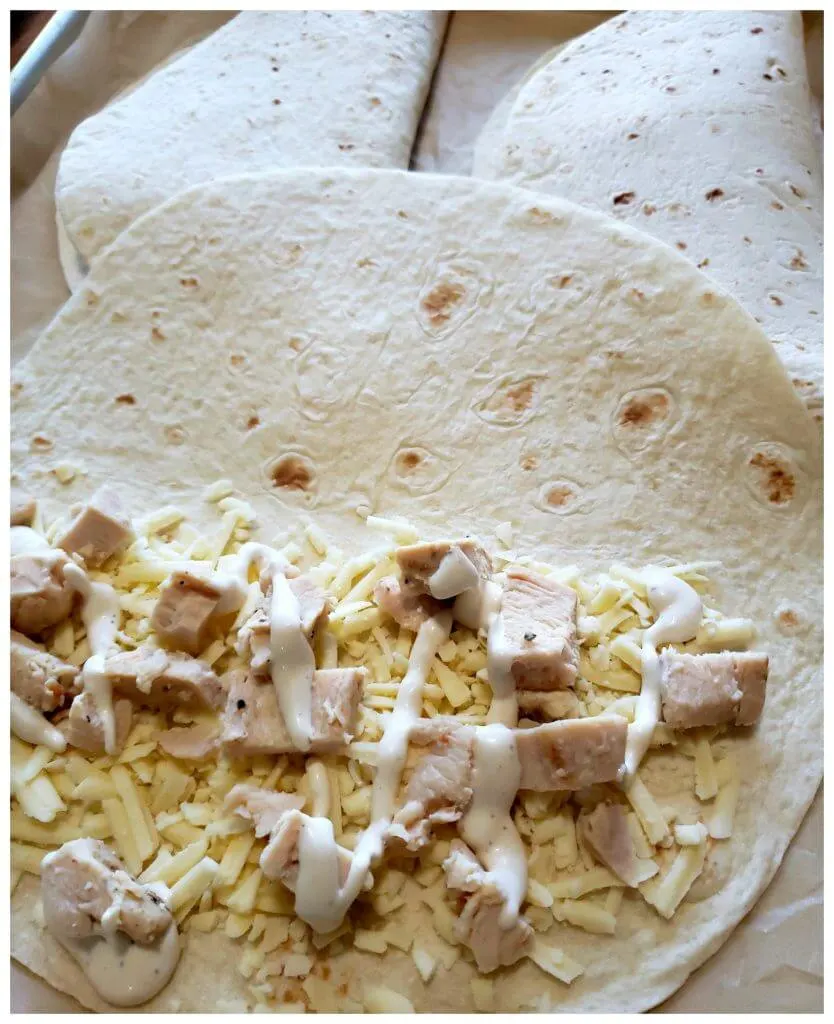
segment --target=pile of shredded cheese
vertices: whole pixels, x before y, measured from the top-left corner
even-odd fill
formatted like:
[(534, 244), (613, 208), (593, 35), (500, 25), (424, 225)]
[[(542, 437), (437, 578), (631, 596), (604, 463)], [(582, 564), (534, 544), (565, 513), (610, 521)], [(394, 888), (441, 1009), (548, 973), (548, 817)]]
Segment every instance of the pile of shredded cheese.
[[(423, 983), (471, 953), (454, 936), (455, 896), (445, 889), (442, 867), (454, 830), (441, 830), (415, 861), (391, 861), (374, 872), (374, 883), (334, 933), (319, 936), (293, 914), (293, 894), (262, 875), (258, 862), (266, 840), (256, 839), (247, 821), (223, 813), (223, 797), (240, 781), (307, 797), (308, 806), (329, 805), (336, 838), (350, 850), (368, 823), (376, 747), (407, 667), (414, 634), (396, 627), (376, 606), (372, 591), (382, 577), (395, 572), (395, 545), (417, 541), (418, 533), (407, 524), (369, 516), (382, 541), (373, 551), (350, 558), (311, 524), (297, 538), (281, 537), (275, 545), (331, 596), (335, 606), (316, 653), (318, 667), (366, 666), (359, 730), (348, 754), (305, 761), (301, 754), (188, 762), (167, 757), (155, 740), (163, 729), (200, 720), (193, 713), (136, 711), (127, 743), (119, 756), (94, 756), (71, 750), (60, 756), (12, 737), (12, 892), (25, 872), (38, 875), (44, 854), (71, 839), (91, 836), (111, 843), (140, 882), (161, 881), (171, 889), (170, 908), (183, 932), (222, 932), (239, 943), (238, 970), (247, 983), (253, 1010), (402, 1012), (414, 1008), (402, 995), (385, 988), (363, 987), (357, 978), (339, 985), (325, 964), (329, 955), (351, 947), (383, 956), (390, 947), (409, 953)], [(638, 855), (657, 864), (657, 873), (634, 892), (593, 859), (575, 825), (586, 794), (519, 793), (513, 817), (529, 853), (529, 885), (523, 913), (537, 933), (546, 934), (557, 923), (605, 937), (615, 935), (623, 899), (643, 899), (665, 918), (672, 916), (703, 869), (710, 845), (731, 836), (741, 777), (731, 756), (717, 757), (720, 729), (675, 732), (661, 723), (637, 777), (622, 796), (629, 804), (629, 825)], [(510, 523), (494, 531), (503, 551), (493, 557), (499, 570), (518, 564), (557, 578), (577, 591), (581, 658), (576, 690), (583, 716), (615, 713), (631, 721), (641, 684), (640, 656), (643, 631), (654, 622), (640, 573), (622, 566), (588, 577), (575, 567), (554, 567), (513, 552)], [(214, 534), (198, 534), (178, 509), (168, 507), (136, 524), (137, 539), (113, 570), (89, 574), (116, 587), (123, 615), (117, 641), (125, 650), (153, 640), (149, 621), (162, 583), (175, 568), (204, 571), (217, 568), (247, 540), (256, 523), (253, 509), (222, 480), (205, 493), (220, 514)], [(458, 625), (434, 659), (422, 706), (424, 716), (452, 715), (467, 723), (483, 724), (491, 703), (484, 638)], [(691, 759), (694, 792), (684, 811), (666, 805), (649, 787), (653, 755), (665, 746)], [(726, 618), (705, 604), (702, 630), (683, 650), (702, 651), (745, 648), (754, 635), (750, 621)], [(214, 640), (200, 657), (219, 673), (242, 662), (233, 648), (237, 627), (249, 616), (261, 594), (256, 580), (228, 636)], [(78, 617), (57, 627), (47, 641), (49, 651), (77, 666), (91, 653)], [(568, 984), (583, 968), (563, 952), (537, 941), (532, 957), (542, 969)], [(483, 1012), (497, 1008), (493, 978), (476, 976), (471, 983), (474, 1006)], [(708, 587), (707, 564), (670, 567), (703, 595)], [(424, 937), (414, 925), (415, 908), (424, 907), (431, 924)], [(58, 521), (41, 532), (51, 541), (62, 527)]]

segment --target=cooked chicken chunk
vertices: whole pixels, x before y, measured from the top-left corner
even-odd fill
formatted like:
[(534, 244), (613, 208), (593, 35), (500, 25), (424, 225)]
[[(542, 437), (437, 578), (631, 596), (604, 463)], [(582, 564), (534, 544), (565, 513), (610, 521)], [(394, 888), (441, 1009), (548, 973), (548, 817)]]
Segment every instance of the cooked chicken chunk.
[(11, 529), (10, 588), (10, 609), (12, 627), (29, 636), (38, 636), (46, 629), (65, 620), (72, 611), (75, 592), (64, 579), (63, 568), (68, 559), (64, 552), (53, 549), (39, 534), (25, 526), (18, 526)]
[(201, 578), (187, 571), (174, 572), (162, 588), (151, 618), (151, 626), (168, 646), (196, 656), (207, 646), (212, 616), (216, 613), (223, 592), (209, 580)]
[(78, 669), (64, 662), (30, 640), (22, 634), (12, 630), (10, 641), (10, 682), (12, 691), (32, 706), (42, 711), (54, 711), (62, 702), (65, 695), (73, 691)]
[[(244, 657), (248, 657), (251, 671), (263, 676), (269, 676), (271, 666), (270, 623), (271, 581), (267, 575), (261, 575), (261, 586), (264, 590), (264, 598), (260, 605), (242, 626), (238, 635), (237, 651)], [(312, 644), (316, 631), (326, 624), (331, 605), (326, 594), (307, 577), (298, 576), (289, 580), (289, 586), (299, 604), (299, 613), (302, 631)]]
[(100, 934), (115, 927), (140, 946), (151, 945), (167, 931), (174, 920), (159, 894), (152, 887), (140, 885), (126, 872), (120, 859), (101, 841), (84, 838), (69, 841), (43, 858), (41, 866), (41, 888), (44, 916), (49, 929), (57, 936), (69, 939), (81, 939)]
[(521, 767), (521, 789), (541, 791), (578, 790), (594, 784), (615, 780), (624, 761), (627, 730), (627, 721), (614, 715), (567, 720), (515, 731), (518, 755)]
[(641, 861), (637, 856), (629, 829), (626, 809), (622, 804), (600, 803), (590, 812), (582, 811), (578, 820), (580, 832), (596, 858), (629, 886), (634, 887), (656, 874), (657, 868), (653, 861)]
[(277, 828), (284, 814), (292, 810), (301, 811), (305, 801), (303, 796), (262, 789), (254, 785), (243, 783), (234, 786), (227, 795), (224, 802), (225, 810), (233, 812), (254, 823), (256, 837), (268, 836)]
[(682, 729), (723, 724), (752, 725), (758, 720), (763, 709), (768, 669), (767, 655), (748, 652), (740, 653), (729, 652), (692, 655), (666, 651), (660, 655), (662, 711), (664, 721), (673, 728)]
[(484, 871), (471, 851), (461, 840), (452, 840), (449, 857), (443, 863), (447, 886), (451, 889), (467, 894), (465, 905), (455, 925), (455, 931), (460, 941), (472, 950), (479, 972), (489, 973), (502, 966), (508, 966), (515, 963), (529, 952), (533, 939), (533, 930), (523, 918), (517, 917), (509, 928), (502, 927), (500, 919), (504, 906), (504, 899), (488, 872)]
[(215, 753), (219, 745), (220, 731), (218, 725), (211, 723), (199, 723), (185, 728), (172, 728), (159, 734), (158, 743), (163, 751), (173, 757), (184, 760), (203, 760)]
[(112, 682), (115, 690), (137, 704), (156, 708), (174, 706), (198, 709), (220, 709), (226, 700), (225, 690), (215, 674), (206, 664), (183, 653), (144, 648), (118, 653), (105, 660), (105, 672)]
[(57, 542), (57, 546), (69, 553), (81, 555), (88, 566), (98, 567), (132, 540), (134, 535), (129, 519), (125, 513), (118, 497), (112, 490), (105, 486), (96, 491)]
[(492, 571), (492, 563), (488, 554), (474, 539), (465, 539), (427, 542), (401, 547), (395, 553), (400, 568), (404, 587), (427, 593), (439, 600), (450, 599), (465, 591), (477, 586), (481, 580), (489, 578)]
[(10, 524), (13, 527), (21, 526), (30, 527), (33, 521), (37, 510), (37, 502), (30, 496), (12, 485), (10, 493)]
[(581, 715), (581, 703), (572, 691), (518, 691), (517, 696), (519, 711), (543, 721), (552, 721), (577, 718)]
[(442, 610), (442, 603), (424, 592), (416, 589), (414, 585), (404, 586), (394, 576), (382, 578), (375, 588), (374, 597), (379, 607), (401, 627), (416, 633), (422, 624)]
[(444, 730), (413, 731), (401, 809), (395, 814), (390, 835), (404, 841), (410, 850), (418, 850), (430, 840), (432, 826), (459, 820), (472, 799), (473, 739), (471, 730), (464, 728), (451, 728)]
[[(222, 745), (232, 757), (293, 752), (296, 748), (285, 725), (273, 683), (259, 680), (254, 673), (234, 672), (229, 674), (229, 691), (223, 721)], [(310, 751), (318, 753), (336, 750), (349, 743), (355, 731), (364, 672), (360, 669), (315, 670), (312, 687), (312, 734)]]
[(547, 691), (573, 687), (578, 667), (578, 651), (576, 633), (576, 594), (571, 588), (547, 577), (519, 568), (509, 569), (501, 601), (503, 632), (502, 650), (511, 656), (511, 674), (518, 690)]
[[(89, 692), (83, 692), (75, 697), (69, 711), (69, 715), (62, 725), (70, 746), (94, 753), (105, 753), (105, 743), (104, 722), (93, 697)], [(113, 704), (116, 732), (116, 748), (119, 752), (123, 748), (131, 728), (133, 708), (129, 700), (114, 700)]]

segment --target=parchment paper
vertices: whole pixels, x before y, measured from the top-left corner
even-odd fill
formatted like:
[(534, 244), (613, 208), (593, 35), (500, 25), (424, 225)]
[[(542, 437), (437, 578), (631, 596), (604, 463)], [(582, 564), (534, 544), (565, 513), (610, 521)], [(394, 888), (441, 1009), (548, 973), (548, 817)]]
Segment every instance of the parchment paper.
[[(68, 296), (57, 254), (53, 193), (58, 154), (74, 126), (176, 51), (199, 40), (231, 17), (233, 12), (93, 12), (79, 40), (57, 62), (17, 114), (12, 125), (11, 302), (12, 360), (20, 359)], [(823, 1007), (823, 793), (819, 793), (770, 888), (727, 944), (659, 1009), (672, 1012), (821, 1012)], [(414, 170), (470, 174), (474, 142), (495, 106), (544, 52), (592, 28), (609, 15), (603, 12), (542, 12), (496, 13), (467, 12), (454, 14), (413, 160)], [(80, 1012), (77, 1005), (13, 963), (11, 975), (11, 1012)], [(820, 146), (822, 142), (822, 16), (806, 14), (806, 41), (810, 84), (818, 103)], [(790, 779), (779, 779), (773, 785), (790, 785)]]

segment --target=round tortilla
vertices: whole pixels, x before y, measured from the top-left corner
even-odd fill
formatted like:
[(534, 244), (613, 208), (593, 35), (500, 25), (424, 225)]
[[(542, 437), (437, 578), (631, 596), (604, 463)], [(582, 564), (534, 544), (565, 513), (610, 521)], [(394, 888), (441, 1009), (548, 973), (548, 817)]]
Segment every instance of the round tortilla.
[[(585, 965), (585, 973), (568, 988), (526, 962), (498, 974), (496, 1010), (641, 1011), (664, 999), (719, 946), (769, 883), (817, 788), (822, 770), (820, 435), (757, 323), (688, 261), (645, 235), (577, 206), (503, 185), (392, 172), (308, 170), (212, 182), (183, 193), (136, 222), (97, 260), (87, 280), (13, 374), (12, 471), (22, 485), (63, 508), (107, 480), (117, 486), (134, 514), (175, 503), (199, 521), (207, 517), (200, 491), (218, 477), (227, 477), (257, 507), (265, 538), (309, 515), (349, 547), (370, 542), (360, 513), (400, 514), (432, 534), (487, 533), (498, 523), (512, 521), (519, 551), (592, 569), (623, 562), (718, 560), (721, 609), (753, 618), (772, 664), (764, 715), (756, 730), (737, 730), (720, 744), (737, 755), (743, 776), (733, 838), (712, 848), (704, 874), (671, 922), (663, 920), (635, 894), (625, 896), (615, 938), (554, 924), (548, 939)], [(407, 955), (351, 952), (330, 962), (334, 980), (356, 985), (375, 978), (409, 996), (419, 1011), (471, 1010), (472, 965), (460, 960), (424, 987)], [(205, 964), (190, 936), (178, 975), (148, 1009), (200, 1011), (247, 998), (233, 941), (211, 934), (218, 958)], [(84, 1004), (100, 1008), (81, 975), (36, 923), (34, 883), (25, 883), (13, 898), (12, 955)], [(691, 798), (692, 763), (672, 752), (652, 754), (641, 774), (663, 804)], [(49, 470), (58, 462), (72, 462), (85, 472), (63, 487)], [(412, 926), (423, 943), (433, 941), (425, 919), (415, 913)]]
[(620, 219), (676, 247), (737, 298), (762, 325), (810, 411), (821, 419), (823, 391), (822, 176), (809, 92), (800, 12), (640, 12), (620, 14), (574, 42), (523, 84), (502, 129), (491, 122), (476, 148), (475, 174), (567, 198)]

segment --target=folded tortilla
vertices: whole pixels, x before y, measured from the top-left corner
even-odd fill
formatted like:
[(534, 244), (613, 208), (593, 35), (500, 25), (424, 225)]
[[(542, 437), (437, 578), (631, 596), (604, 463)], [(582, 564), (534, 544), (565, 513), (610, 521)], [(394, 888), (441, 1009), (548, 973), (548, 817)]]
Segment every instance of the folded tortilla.
[(492, 121), (476, 150), (475, 173), (569, 199), (619, 218), (673, 246), (733, 294), (762, 325), (808, 408), (821, 419), (823, 392), (822, 221), (822, 176), (810, 101), (800, 12), (629, 12), (607, 22), (570, 45), (523, 84), (500, 133)]
[[(682, 256), (629, 227), (554, 198), (491, 183), (397, 172), (308, 170), (211, 182), (182, 193), (135, 222), (95, 263), (87, 280), (12, 375), (12, 470), (18, 484), (62, 509), (106, 481), (116, 482), (134, 515), (175, 503), (198, 523), (211, 520), (201, 491), (219, 477), (228, 478), (256, 507), (266, 540), (310, 515), (348, 548), (369, 545), (366, 512), (406, 516), (428, 537), (485, 532), (511, 521), (518, 548), (559, 564), (606, 568), (612, 563), (715, 560), (723, 607), (753, 620), (771, 665), (767, 702), (758, 728), (726, 735), (719, 744), (741, 767), (741, 787), (731, 840), (710, 846), (705, 870), (670, 923), (635, 896), (624, 899), (615, 936), (591, 935), (555, 921), (549, 933), (586, 971), (567, 987), (526, 961), (496, 975), (496, 1010), (637, 1011), (658, 1004), (719, 948), (771, 879), (817, 788), (822, 772), (821, 478), (819, 433), (757, 323)], [(253, 1005), (237, 966), (241, 946), (217, 933), (190, 936), (174, 981), (146, 1008), (197, 1012)], [(462, 959), (424, 986), (409, 956), (395, 951), (382, 957), (354, 950), (330, 962), (334, 984), (381, 980), (425, 1012), (471, 1011), (474, 966)], [(90, 1008), (106, 1008), (38, 921), (36, 881), (24, 878), (13, 895), (12, 953), (21, 962)], [(692, 761), (670, 749), (657, 769), (647, 762), (644, 781), (673, 802), (677, 790), (691, 792)], [(65, 486), (51, 472), (58, 462), (84, 470)], [(304, 458), (304, 474), (285, 473), (287, 456)], [(428, 916), (414, 915), (415, 935), (428, 929)]]
[(426, 12), (246, 12), (242, 13), (176, 61), (167, 64), (134, 89), (77, 127), (62, 154), (55, 186), (62, 263), (71, 288), (90, 260), (136, 217), (186, 187), (218, 176), (306, 165), (333, 166), (406, 167), (442, 39), (447, 14)]

